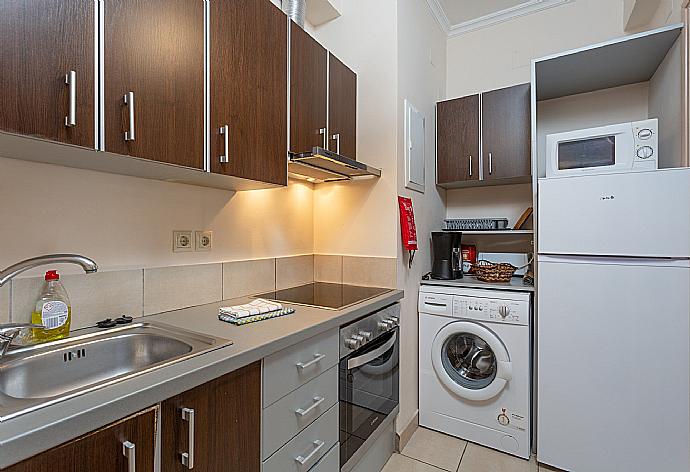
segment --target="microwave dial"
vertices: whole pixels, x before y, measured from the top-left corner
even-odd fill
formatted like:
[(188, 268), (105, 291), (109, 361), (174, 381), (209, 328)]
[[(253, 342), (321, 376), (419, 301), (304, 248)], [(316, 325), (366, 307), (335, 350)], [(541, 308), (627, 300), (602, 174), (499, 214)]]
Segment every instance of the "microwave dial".
[(637, 154), (638, 158), (643, 159), (647, 159), (652, 157), (654, 153), (654, 151), (652, 147), (648, 146), (642, 146), (637, 150)]
[(647, 128), (642, 128), (644, 129), (639, 130), (637, 135), (640, 140), (648, 140), (652, 138), (653, 136), (653, 132), (651, 129)]

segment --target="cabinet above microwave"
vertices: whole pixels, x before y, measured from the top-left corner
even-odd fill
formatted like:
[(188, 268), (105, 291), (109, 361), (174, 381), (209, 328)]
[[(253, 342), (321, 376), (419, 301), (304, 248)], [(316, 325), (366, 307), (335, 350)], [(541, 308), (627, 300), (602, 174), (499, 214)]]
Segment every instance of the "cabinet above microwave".
[(529, 83), (500, 89), (437, 103), (437, 185), (446, 188), (452, 188), (520, 183), (531, 181), (531, 104)]

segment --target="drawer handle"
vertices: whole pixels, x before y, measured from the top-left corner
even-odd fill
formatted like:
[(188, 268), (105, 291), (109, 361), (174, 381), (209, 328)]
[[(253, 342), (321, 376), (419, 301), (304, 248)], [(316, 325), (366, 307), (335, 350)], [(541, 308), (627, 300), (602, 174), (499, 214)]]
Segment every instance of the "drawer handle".
[(126, 441), (122, 443), (123, 449), (123, 454), (127, 460), (127, 472), (136, 472), (136, 454), (135, 445), (129, 441)]
[(299, 463), (302, 467), (303, 466), (318, 454), (318, 453), (325, 445), (324, 441), (319, 440), (315, 440), (313, 443), (314, 449), (310, 453), (305, 456), (299, 456), (295, 458), (295, 461)]
[(319, 133), (319, 134), (323, 136), (323, 148), (326, 149), (328, 148), (327, 139), (327, 128), (323, 127), (325, 128), (320, 128)]
[(310, 361), (305, 363), (301, 362), (297, 363), (296, 366), (297, 367), (304, 370), (316, 364), (325, 358), (326, 358), (326, 354), (320, 354), (316, 353), (318, 354), (314, 354), (314, 359)]
[(324, 397), (317, 396), (313, 398), (313, 404), (307, 408), (306, 409), (302, 409), (302, 408), (296, 410), (295, 413), (300, 416), (303, 417), (307, 415), (313, 411), (326, 400), (325, 399)]
[(339, 154), (340, 154), (340, 134), (338, 133), (332, 135), (332, 139), (336, 141), (336, 153)]
[(181, 408), (181, 415), (183, 420), (188, 422), (188, 452), (181, 453), (181, 463), (188, 469), (193, 469), (194, 465), (195, 421), (195, 410), (190, 408)]

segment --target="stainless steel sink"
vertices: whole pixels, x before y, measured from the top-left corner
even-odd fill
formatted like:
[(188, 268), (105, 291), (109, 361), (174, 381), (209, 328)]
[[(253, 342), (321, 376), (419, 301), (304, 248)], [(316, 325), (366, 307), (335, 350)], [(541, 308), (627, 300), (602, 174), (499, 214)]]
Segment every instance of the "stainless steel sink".
[(91, 329), (81, 331), (75, 336), (58, 341), (15, 349), (8, 352), (0, 361), (0, 422), (28, 412), (123, 380), (233, 343), (225, 339), (205, 336), (159, 323), (147, 323), (143, 322), (105, 330)]

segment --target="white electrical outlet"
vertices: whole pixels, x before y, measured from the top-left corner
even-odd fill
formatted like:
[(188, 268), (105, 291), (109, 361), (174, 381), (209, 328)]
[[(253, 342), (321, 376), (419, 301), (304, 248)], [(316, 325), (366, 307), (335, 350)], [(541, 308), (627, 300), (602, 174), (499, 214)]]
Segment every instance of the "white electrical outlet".
[(194, 244), (192, 231), (173, 231), (173, 252), (190, 252), (194, 250)]
[(195, 231), (195, 251), (212, 251), (213, 236), (213, 232), (206, 230), (204, 231)]

